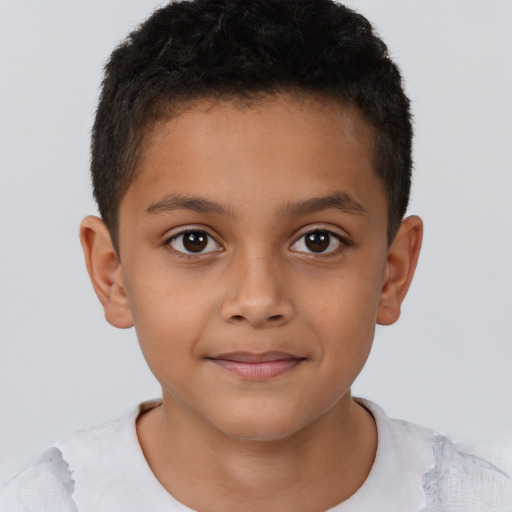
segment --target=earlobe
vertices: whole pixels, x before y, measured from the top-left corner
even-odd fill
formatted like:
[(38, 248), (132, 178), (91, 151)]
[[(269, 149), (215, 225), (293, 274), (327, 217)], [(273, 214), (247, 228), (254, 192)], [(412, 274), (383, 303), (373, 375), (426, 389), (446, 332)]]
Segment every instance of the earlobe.
[(395, 323), (400, 315), (401, 304), (406, 295), (412, 280), (418, 260), (421, 246), (423, 231), (423, 224), (420, 218), (416, 216), (412, 216), (403, 220), (397, 234), (389, 249), (384, 279), (377, 316), (377, 324), (388, 325)]
[(86, 262), (87, 270), (94, 289), (104, 309), (106, 319), (112, 325), (119, 328), (128, 328), (133, 326), (133, 320), (126, 294), (121, 265), (117, 254), (114, 248), (108, 228), (100, 218), (88, 215), (82, 222), (80, 226), (80, 238)]

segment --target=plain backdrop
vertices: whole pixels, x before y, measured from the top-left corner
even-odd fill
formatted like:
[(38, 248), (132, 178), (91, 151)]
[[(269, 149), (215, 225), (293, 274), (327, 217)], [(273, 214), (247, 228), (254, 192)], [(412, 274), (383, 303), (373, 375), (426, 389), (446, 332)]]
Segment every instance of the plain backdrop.
[[(392, 327), (378, 328), (372, 355), (354, 387), (354, 393), (379, 403), (391, 417), (399, 417), (471, 440), (512, 442), (512, 340), (511, 329), (512, 305), (512, 123), (512, 2), (495, 0), (351, 0), (347, 4), (359, 10), (372, 21), (402, 69), (415, 116), (415, 175), (410, 213), (420, 214), (425, 221), (425, 239), (420, 263), (400, 321)], [(121, 416), (140, 401), (159, 395), (159, 388), (141, 356), (133, 330), (119, 331), (108, 325), (86, 275), (78, 235), (79, 222), (84, 215), (96, 212), (89, 184), (89, 136), (104, 62), (115, 45), (157, 6), (156, 1), (104, 0), (98, 1), (0, 0), (0, 307), (0, 481), (31, 460), (44, 447), (72, 430)]]

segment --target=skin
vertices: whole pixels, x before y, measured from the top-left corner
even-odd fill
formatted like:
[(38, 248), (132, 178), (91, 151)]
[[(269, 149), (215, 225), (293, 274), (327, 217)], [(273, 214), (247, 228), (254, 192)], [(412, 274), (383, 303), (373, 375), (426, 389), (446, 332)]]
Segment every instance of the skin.
[[(378, 435), (371, 414), (351, 399), (350, 388), (369, 356), (376, 323), (387, 325), (396, 321), (416, 265), (421, 244), (422, 224), (418, 217), (405, 218), (392, 245), (387, 242), (387, 201), (383, 184), (372, 169), (371, 130), (355, 110), (285, 95), (269, 97), (245, 109), (228, 101), (209, 102), (204, 100), (176, 118), (156, 125), (148, 137), (136, 177), (119, 205), (119, 256), (114, 249), (107, 229), (100, 219), (88, 216), (81, 225), (81, 238), (92, 282), (110, 324), (124, 329), (134, 325), (146, 361), (162, 387), (163, 404), (140, 417), (136, 425), (141, 446), (154, 475), (175, 498), (193, 509), (204, 511), (323, 511), (349, 498), (366, 480), (375, 456)], [(238, 375), (218, 364), (223, 354), (243, 351), (254, 356), (277, 351), (288, 353), (294, 365), (276, 376), (256, 378)], [(208, 245), (202, 253), (184, 254), (183, 236), (176, 236), (183, 228), (208, 234)], [(327, 238), (327, 248), (314, 253), (304, 235), (321, 230)], [(175, 195), (205, 199), (218, 205), (205, 210), (203, 203), (176, 204)], [(332, 200), (307, 211), (292, 205), (327, 196)], [(333, 193), (346, 202), (334, 208)]]

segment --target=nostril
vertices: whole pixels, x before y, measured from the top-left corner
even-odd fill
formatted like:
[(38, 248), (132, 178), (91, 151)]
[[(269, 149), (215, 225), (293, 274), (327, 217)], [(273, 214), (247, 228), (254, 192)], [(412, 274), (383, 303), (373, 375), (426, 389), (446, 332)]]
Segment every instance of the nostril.
[[(275, 322), (276, 321), (280, 321), (283, 319), (283, 315), (274, 315), (269, 317), (268, 317), (267, 321), (271, 321)], [(241, 321), (245, 319), (246, 318), (242, 315), (233, 315), (231, 318), (236, 321)]]

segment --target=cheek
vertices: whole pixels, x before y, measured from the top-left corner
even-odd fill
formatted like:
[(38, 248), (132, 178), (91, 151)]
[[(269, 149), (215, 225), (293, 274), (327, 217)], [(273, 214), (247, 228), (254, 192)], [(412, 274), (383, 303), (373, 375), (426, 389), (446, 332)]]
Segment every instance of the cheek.
[(137, 275), (132, 274), (132, 287), (128, 278), (126, 285), (128, 298), (140, 346), (145, 357), (150, 367), (155, 373), (156, 367), (165, 366), (194, 353), (197, 341), (206, 321), (210, 316), (215, 303), (211, 296), (205, 293), (198, 293), (197, 288), (193, 283), (185, 283), (175, 279), (169, 272), (155, 272), (156, 277), (149, 272), (142, 272)]
[(185, 272), (179, 268), (174, 268), (166, 263), (165, 259), (159, 254), (154, 259), (140, 257), (137, 261), (145, 261), (144, 265), (131, 265), (129, 276), (125, 279), (128, 298), (136, 324), (144, 322), (151, 324), (148, 328), (170, 325), (190, 321), (194, 323), (200, 316), (200, 311), (208, 307), (212, 300), (210, 290), (216, 289), (207, 282), (208, 277), (199, 272)]
[(356, 368), (363, 365), (369, 353), (374, 337), (380, 293), (379, 280), (367, 272), (359, 274), (354, 272), (348, 276), (340, 276), (325, 283), (309, 294), (308, 298), (303, 304), (304, 315), (320, 341), (320, 348), (326, 361), (335, 361), (337, 365), (345, 365), (348, 372), (352, 366)]
[(332, 277), (327, 281), (322, 282), (316, 287), (309, 287), (307, 296), (303, 303), (304, 307), (308, 309), (325, 325), (337, 325), (340, 332), (353, 326), (358, 330), (365, 325), (375, 325), (381, 289), (379, 275), (373, 276), (366, 272), (359, 274), (354, 272)]

